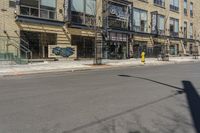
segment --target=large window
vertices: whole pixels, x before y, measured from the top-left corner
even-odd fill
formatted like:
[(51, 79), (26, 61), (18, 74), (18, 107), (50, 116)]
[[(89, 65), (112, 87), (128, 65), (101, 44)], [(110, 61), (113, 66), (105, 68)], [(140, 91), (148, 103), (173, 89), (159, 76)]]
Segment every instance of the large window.
[(179, 35), (179, 20), (174, 18), (170, 18), (170, 35), (174, 37), (178, 37)]
[(159, 6), (164, 7), (165, 5), (165, 0), (154, 0), (154, 4)]
[(170, 5), (170, 10), (175, 11), (179, 11), (179, 0), (171, 0)]
[(190, 23), (190, 37), (192, 40), (193, 36), (193, 23)]
[(184, 38), (187, 38), (187, 22), (184, 22), (183, 29), (183, 34)]
[(21, 0), (20, 3), (20, 13), (21, 15), (25, 15), (29, 16), (42, 18), (49, 19), (56, 19), (56, 0)]
[(193, 17), (193, 3), (191, 1), (190, 6), (190, 16)]
[(187, 0), (184, 0), (184, 15), (187, 16)]
[(124, 5), (119, 3), (111, 2), (108, 3), (109, 9), (107, 9), (107, 11), (108, 15), (107, 13), (108, 21), (108, 27), (111, 28), (122, 30), (123, 29), (127, 30), (129, 27), (129, 9), (128, 5)]
[(89, 25), (93, 25), (95, 23), (96, 5), (96, 0), (71, 0), (71, 12), (72, 22), (79, 24)]
[(158, 34), (163, 35), (165, 34), (165, 17), (162, 15), (158, 15)]
[(148, 31), (147, 20), (147, 11), (142, 10), (138, 9), (133, 9), (133, 27), (134, 31), (143, 32), (147, 32)]

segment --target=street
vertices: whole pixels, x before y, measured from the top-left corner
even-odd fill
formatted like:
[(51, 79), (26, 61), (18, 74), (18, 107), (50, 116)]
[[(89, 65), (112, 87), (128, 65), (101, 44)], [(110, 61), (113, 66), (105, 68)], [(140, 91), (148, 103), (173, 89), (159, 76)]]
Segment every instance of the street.
[(200, 108), (200, 100), (199, 96), (200, 82), (200, 63), (184, 63), (178, 64), (158, 66), (126, 67), (119, 68), (71, 72), (64, 72), (18, 76), (9, 76), (0, 78), (0, 133), (137, 133), (196, 133), (200, 133), (200, 115), (198, 115)]

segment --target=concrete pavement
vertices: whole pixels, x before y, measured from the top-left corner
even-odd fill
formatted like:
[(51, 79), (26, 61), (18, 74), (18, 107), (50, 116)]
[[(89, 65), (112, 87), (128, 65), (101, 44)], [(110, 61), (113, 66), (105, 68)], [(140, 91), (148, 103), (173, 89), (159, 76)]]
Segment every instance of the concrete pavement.
[[(105, 65), (98, 66), (94, 66), (92, 60), (74, 61), (62, 61), (52, 62), (36, 63), (25, 65), (0, 65), (0, 76), (11, 75), (19, 75), (37, 73), (55, 72), (64, 71), (69, 71), (86, 70), (98, 69), (107, 68), (119, 67), (134, 66), (138, 66), (143, 65), (140, 60), (141, 59), (129, 59), (127, 60), (103, 60), (103, 64)], [(148, 58), (147, 57), (145, 66), (150, 65), (159, 65), (172, 64), (188, 62), (199, 62), (200, 60), (200, 59), (194, 59), (191, 57), (170, 57), (170, 61), (169, 62), (159, 61), (155, 58)]]

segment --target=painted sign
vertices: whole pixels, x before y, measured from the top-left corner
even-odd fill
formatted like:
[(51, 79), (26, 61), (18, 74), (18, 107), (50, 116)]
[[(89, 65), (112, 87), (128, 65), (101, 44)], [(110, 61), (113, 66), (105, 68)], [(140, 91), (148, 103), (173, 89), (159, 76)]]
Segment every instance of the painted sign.
[(110, 5), (109, 8), (110, 13), (111, 15), (115, 15), (117, 17), (121, 19), (125, 19), (128, 20), (129, 16), (128, 12), (126, 11), (124, 11), (123, 7), (114, 5)]
[(69, 46), (71, 45), (67, 46), (63, 46), (53, 45), (49, 45), (49, 48), (48, 53), (49, 51), (48, 57), (57, 57), (72, 58), (76, 58), (76, 51), (77, 51), (75, 46)]

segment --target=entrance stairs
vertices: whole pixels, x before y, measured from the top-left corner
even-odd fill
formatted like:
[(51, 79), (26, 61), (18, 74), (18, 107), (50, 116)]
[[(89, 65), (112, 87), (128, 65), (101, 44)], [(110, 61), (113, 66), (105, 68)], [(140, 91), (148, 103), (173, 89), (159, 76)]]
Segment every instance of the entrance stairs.
[[(6, 65), (15, 64), (27, 64), (32, 57), (32, 52), (33, 51), (29, 50), (29, 45), (25, 40), (23, 44), (19, 42), (23, 42), (23, 40), (19, 38), (12, 38), (4, 37), (0, 37), (0, 45), (1, 43), (0, 52), (0, 64)], [(17, 41), (17, 40), (21, 40), (22, 41)]]

